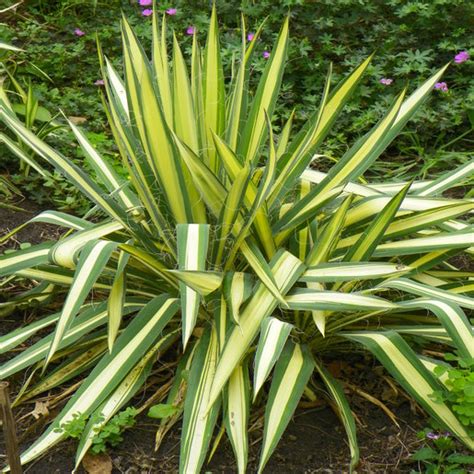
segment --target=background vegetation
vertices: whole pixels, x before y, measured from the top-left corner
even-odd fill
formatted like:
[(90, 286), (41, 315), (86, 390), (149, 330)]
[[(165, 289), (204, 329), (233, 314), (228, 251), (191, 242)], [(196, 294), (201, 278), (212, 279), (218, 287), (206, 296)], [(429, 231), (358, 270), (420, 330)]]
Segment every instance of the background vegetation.
[[(223, 33), (223, 61), (226, 72), (240, 47), (240, 11), (246, 16), (249, 32), (255, 31), (262, 20), (266, 19), (252, 68), (257, 72), (262, 70), (267, 60), (262, 55), (273, 44), (282, 21), (289, 12), (291, 18), (289, 54), (290, 60), (285, 73), (275, 124), (283, 123), (294, 108), (296, 124), (304, 122), (317, 107), (329, 63), (334, 63), (333, 80), (334, 84), (372, 52), (377, 52), (360, 88), (346, 107), (346, 113), (327, 139), (321, 152), (328, 155), (328, 164), (343, 153), (354, 139), (367, 132), (381, 116), (393, 99), (410, 80), (426, 78), (461, 51), (469, 51), (473, 46), (469, 26), (474, 20), (474, 5), (464, 0), (437, 0), (423, 1), (323, 0), (319, 1), (285, 0), (242, 1), (240, 10), (234, 1), (218, 0), (220, 28)], [(134, 1), (98, 1), (95, 9), (91, 0), (46, 1), (32, 0), (3, 15), (0, 33), (2, 40), (23, 48), (23, 52), (3, 54), (5, 66), (24, 87), (31, 80), (38, 102), (53, 115), (60, 109), (85, 127), (88, 139), (102, 152), (110, 156), (116, 152), (106, 125), (106, 119), (98, 96), (101, 88), (96, 36), (116, 67), (120, 70), (121, 43), (119, 29), (120, 12), (125, 12), (140, 39), (146, 44), (151, 37), (151, 17), (142, 16), (143, 7)], [(472, 60), (459, 64), (453, 63), (444, 77), (449, 91), (437, 90), (399, 138), (386, 152), (387, 158), (371, 171), (386, 179), (428, 175), (464, 162), (466, 158), (464, 151), (473, 143), (469, 135), (474, 122), (474, 69)], [(1, 172), (13, 174), (13, 181), (39, 203), (53, 200), (57, 207), (82, 213), (87, 205), (57, 174), (45, 184), (36, 174), (18, 174), (17, 159), (7, 160), (2, 152)], [(192, 38), (185, 33), (193, 25), (202, 39), (205, 35), (208, 21), (209, 1), (177, 1), (159, 2), (159, 14), (173, 7), (177, 13), (168, 16), (170, 25), (189, 49)], [(71, 145), (70, 134), (58, 130), (53, 138), (56, 145), (61, 138), (62, 148), (70, 158), (82, 158), (79, 148)], [(380, 83), (380, 79), (392, 79), (390, 85)], [(49, 76), (49, 81), (32, 64)]]

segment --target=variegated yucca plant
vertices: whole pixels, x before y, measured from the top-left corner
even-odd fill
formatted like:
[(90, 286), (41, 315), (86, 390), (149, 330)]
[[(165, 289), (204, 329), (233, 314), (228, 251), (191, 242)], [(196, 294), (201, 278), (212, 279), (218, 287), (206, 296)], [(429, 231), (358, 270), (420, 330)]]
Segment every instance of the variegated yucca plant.
[(77, 451), (77, 465), (88, 450), (96, 429), (123, 407), (144, 383), (156, 358), (172, 346), (182, 354), (172, 379), (160, 388), (166, 404), (174, 405), (178, 412), (162, 421), (157, 440), (182, 416), (181, 473), (200, 472), (218, 424), (222, 427), (214, 442), (215, 447), (225, 432), (233, 447), (239, 472), (246, 472), (249, 425), (259, 417), (257, 407), (265, 405), (259, 472), (265, 466), (303, 395), (311, 398), (321, 387), (337, 410), (350, 442), (352, 469), (359, 460), (356, 424), (341, 384), (326, 368), (323, 361), (367, 348), (403, 388), (434, 418), (472, 450), (474, 442), (448, 405), (431, 397), (432, 392), (446, 389), (432, 372), (442, 361), (419, 354), (408, 341), (441, 342), (467, 359), (474, 356), (473, 327), (461, 308), (474, 308), (472, 273), (458, 270), (448, 257), (472, 251), (473, 229), (466, 217), (474, 208), (472, 200), (441, 197), (443, 192), (469, 178), (474, 166), (472, 162), (432, 181), (369, 184), (361, 178), (409, 120), (442, 75), (444, 67), (408, 97), (398, 96), (382, 119), (350, 148), (326, 174), (317, 170), (320, 146), (369, 64), (369, 58), (332, 90), (330, 68), (319, 108), (295, 134), (292, 114), (276, 138), (271, 126), (287, 53), (288, 22), (284, 23), (254, 94), (248, 90), (252, 57), (260, 32), (248, 44), (242, 27), (242, 54), (228, 82), (222, 69), (216, 15), (213, 10), (204, 51), (194, 35), (189, 66), (175, 37), (169, 62), (166, 29), (154, 18), (151, 62), (125, 19), (122, 24), (125, 77), (121, 77), (106, 58), (101, 59), (106, 89), (104, 104), (128, 180), (123, 180), (105, 158), (99, 155), (76, 125), (69, 123), (94, 173), (89, 174), (24, 128), (4, 99), (0, 110), (4, 124), (42, 159), (59, 170), (89, 198), (94, 205), (88, 217), (80, 218), (53, 211), (43, 212), (30, 222), (45, 222), (69, 229), (59, 241), (44, 243), (0, 257), (1, 275), (8, 281), (33, 280), (34, 288), (2, 304), (4, 310), (35, 302), (42, 306), (64, 294), (62, 309), (0, 338), (0, 350), (7, 351), (48, 328), (52, 331), (0, 367), (1, 380), (28, 369), (31, 375), (16, 399), (17, 405), (79, 376), (84, 379), (47, 431), (22, 454), (22, 463), (29, 463), (66, 437), (61, 427), (79, 413), (90, 417)]

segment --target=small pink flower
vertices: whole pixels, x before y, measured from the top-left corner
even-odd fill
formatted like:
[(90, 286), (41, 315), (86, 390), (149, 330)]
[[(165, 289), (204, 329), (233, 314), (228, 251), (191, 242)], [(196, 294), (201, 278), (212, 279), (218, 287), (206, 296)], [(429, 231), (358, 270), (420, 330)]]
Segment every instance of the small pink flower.
[(153, 14), (153, 10), (151, 9), (145, 9), (142, 11), (142, 15), (147, 17), (152, 15)]
[(439, 82), (435, 84), (434, 89), (439, 90), (443, 92), (448, 92), (448, 87), (446, 82)]
[(470, 55), (469, 55), (468, 51), (462, 51), (455, 55), (454, 60), (455, 63), (460, 64), (470, 59)]
[(103, 79), (99, 79), (95, 81), (94, 84), (94, 85), (99, 86), (103, 86), (105, 83)]
[(189, 26), (186, 31), (186, 34), (189, 35), (194, 35), (196, 32), (196, 28), (193, 26)]
[(262, 55), (263, 55), (263, 58), (268, 59), (270, 56), (270, 52), (265, 50)]
[(74, 31), (74, 35), (78, 36), (80, 37), (85, 35), (85, 32), (78, 28), (77, 27)]
[(382, 84), (387, 86), (392, 84), (393, 80), (394, 79), (388, 78), (381, 78), (379, 82)]
[(166, 14), (167, 14), (171, 16), (176, 15), (177, 11), (177, 9), (175, 8), (170, 8), (166, 10)]
[(142, 6), (148, 6), (152, 5), (153, 1), (154, 0), (139, 0), (139, 5)]
[(247, 38), (247, 39), (250, 43), (254, 38), (255, 34), (251, 32), (252, 33), (248, 33)]

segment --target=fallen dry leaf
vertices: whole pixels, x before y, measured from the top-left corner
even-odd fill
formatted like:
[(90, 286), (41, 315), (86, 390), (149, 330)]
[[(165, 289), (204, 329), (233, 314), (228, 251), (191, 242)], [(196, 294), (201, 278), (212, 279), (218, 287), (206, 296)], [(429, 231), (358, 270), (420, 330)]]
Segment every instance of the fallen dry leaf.
[(73, 124), (78, 125), (82, 124), (88, 121), (86, 117), (78, 116), (68, 116), (68, 118)]
[(84, 468), (88, 474), (111, 474), (112, 470), (112, 461), (109, 455), (105, 453), (97, 454), (93, 454), (87, 453), (82, 460), (82, 464)]

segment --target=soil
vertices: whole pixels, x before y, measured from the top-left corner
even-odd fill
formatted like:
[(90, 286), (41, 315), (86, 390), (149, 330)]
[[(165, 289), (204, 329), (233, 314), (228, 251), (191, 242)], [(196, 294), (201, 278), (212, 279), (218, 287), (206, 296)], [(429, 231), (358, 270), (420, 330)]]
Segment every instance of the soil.
[[(265, 474), (347, 473), (350, 456), (343, 427), (330, 407), (324, 406), (318, 409), (298, 410), (264, 471)], [(408, 402), (404, 403), (395, 410), (400, 429), (377, 407), (359, 399), (357, 414), (359, 423), (358, 432), (361, 455), (358, 473), (408, 473), (415, 467), (407, 459), (420, 445), (415, 433), (427, 423), (420, 415), (413, 413)], [(169, 474), (178, 472), (179, 459), (180, 427), (176, 427), (168, 434), (158, 452), (154, 452), (154, 440), (157, 423), (143, 416), (134, 428), (124, 433), (124, 441), (109, 453), (112, 461), (114, 474), (140, 474), (151, 473)], [(26, 466), (24, 472), (32, 474), (65, 474), (73, 471), (76, 442), (66, 441), (54, 448), (43, 458)], [(230, 443), (223, 440), (209, 464), (204, 466), (203, 472), (217, 474), (237, 473)], [(249, 456), (248, 473), (256, 473), (258, 466), (261, 430), (250, 433), (251, 446)], [(86, 472), (82, 467), (77, 472), (81, 474)]]
[[(56, 226), (35, 222), (24, 227), (5, 242), (0, 244), (0, 254), (6, 249), (18, 247), (19, 243), (26, 243), (35, 244), (58, 237), (60, 234), (61, 229)], [(25, 200), (21, 202), (9, 203), (16, 205), (14, 206), (23, 210), (21, 211), (14, 211), (8, 208), (0, 207), (0, 240), (6, 235), (22, 224), (33, 218), (46, 209), (29, 200)]]

